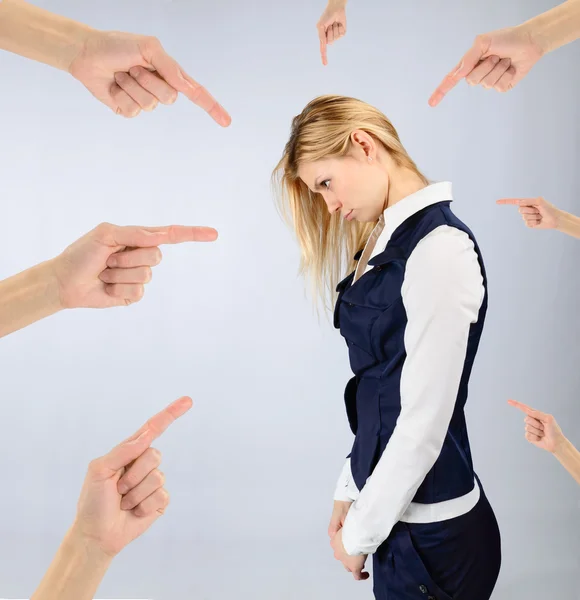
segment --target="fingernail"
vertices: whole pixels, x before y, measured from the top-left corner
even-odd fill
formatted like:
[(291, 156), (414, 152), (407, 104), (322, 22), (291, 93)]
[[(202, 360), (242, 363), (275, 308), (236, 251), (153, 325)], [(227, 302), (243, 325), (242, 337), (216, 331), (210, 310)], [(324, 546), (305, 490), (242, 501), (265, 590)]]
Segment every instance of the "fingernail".
[(112, 257), (110, 257), (108, 261), (108, 266), (111, 267), (117, 267), (118, 263), (116, 258)]
[(136, 78), (139, 74), (139, 69), (136, 67), (132, 67), (129, 71), (130, 75), (134, 78)]
[(126, 483), (120, 483), (118, 486), (118, 492), (122, 495), (126, 494), (128, 490), (128, 487)]
[(121, 80), (126, 79), (127, 75), (125, 72), (116, 72), (114, 76), (117, 81)]

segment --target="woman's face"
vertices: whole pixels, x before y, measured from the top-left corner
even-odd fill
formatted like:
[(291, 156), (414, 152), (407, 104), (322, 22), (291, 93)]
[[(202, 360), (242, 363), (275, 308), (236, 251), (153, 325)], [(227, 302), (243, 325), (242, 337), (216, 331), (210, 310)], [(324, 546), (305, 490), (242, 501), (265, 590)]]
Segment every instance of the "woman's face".
[(299, 176), (312, 192), (321, 194), (327, 206), (330, 213), (340, 212), (343, 217), (349, 221), (354, 220), (361, 222), (375, 222), (386, 208), (389, 184), (389, 180), (386, 168), (379, 163), (377, 155), (371, 156), (372, 161), (368, 161), (368, 154), (355, 148), (353, 152), (344, 157), (324, 159), (315, 162), (303, 163), (298, 170)]

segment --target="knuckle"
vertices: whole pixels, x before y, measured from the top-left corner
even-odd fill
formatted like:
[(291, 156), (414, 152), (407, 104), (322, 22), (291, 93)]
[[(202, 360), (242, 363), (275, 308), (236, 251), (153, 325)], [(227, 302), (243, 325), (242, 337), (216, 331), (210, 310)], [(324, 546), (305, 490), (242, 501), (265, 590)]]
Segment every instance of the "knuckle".
[(162, 45), (160, 41), (157, 37), (153, 36), (144, 36), (140, 45), (147, 50), (152, 52), (156, 52), (162, 49)]
[(156, 464), (157, 466), (161, 463), (162, 455), (160, 451), (158, 449), (154, 448), (149, 448), (148, 452), (150, 457), (151, 457), (152, 462)]
[(156, 470), (154, 473), (155, 481), (159, 486), (163, 486), (165, 483), (166, 479), (165, 475), (162, 471)]
[(141, 68), (139, 68), (136, 72), (136, 77), (141, 85), (148, 85), (151, 81), (152, 77), (151, 73), (147, 69)]
[(94, 459), (89, 463), (88, 467), (88, 471), (93, 475), (97, 476), (104, 472), (102, 460), (99, 458), (96, 459)]
[(95, 228), (95, 232), (101, 234), (109, 234), (114, 226), (110, 223), (106, 222), (102, 222)]

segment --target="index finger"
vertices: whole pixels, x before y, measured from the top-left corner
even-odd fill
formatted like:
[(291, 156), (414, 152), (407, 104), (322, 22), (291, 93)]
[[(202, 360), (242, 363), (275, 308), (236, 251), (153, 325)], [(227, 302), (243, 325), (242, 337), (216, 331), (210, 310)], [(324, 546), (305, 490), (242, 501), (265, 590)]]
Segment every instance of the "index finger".
[(447, 75), (429, 99), (429, 105), (433, 107), (440, 103), (440, 102), (448, 92), (452, 90), (459, 81), (470, 73), (485, 55), (485, 50), (479, 38), (478, 38), (472, 47), (464, 56), (456, 68)]
[(534, 206), (538, 204), (537, 198), (504, 198), (496, 201), (496, 204), (501, 205), (507, 205), (528, 206)]
[(167, 82), (171, 86), (183, 94), (191, 101), (203, 109), (219, 124), (225, 127), (229, 126), (231, 122), (231, 117), (227, 112), (206, 89), (184, 72), (175, 60), (167, 54), (159, 42), (156, 39), (155, 43), (152, 42), (149, 47), (144, 48), (144, 54), (146, 59)]
[(322, 25), (318, 27), (320, 46), (320, 51), (323, 65), (325, 66), (328, 64), (327, 57), (327, 50), (326, 35), (326, 31)]
[(209, 227), (203, 227), (172, 225), (173, 226), (153, 227), (127, 226), (115, 226), (111, 233), (112, 241), (111, 245), (115, 246), (134, 247), (152, 247), (167, 244), (177, 244), (187, 242), (208, 242), (217, 240), (217, 231)]
[(513, 400), (509, 399), (511, 400), (508, 400), (508, 404), (520, 410), (529, 416), (533, 416), (537, 414), (538, 411), (534, 409), (523, 403)]
[(156, 439), (177, 419), (187, 412), (192, 407), (192, 400), (188, 397), (182, 397), (168, 406), (149, 420), (132, 436), (114, 448), (102, 459), (104, 467), (112, 471), (117, 471), (128, 465), (139, 457), (151, 444)]
[(191, 398), (185, 396), (168, 405), (167, 407), (148, 420), (137, 432), (123, 442), (124, 443), (135, 441), (142, 435), (152, 442), (156, 439), (174, 422), (184, 414), (191, 409), (193, 403)]

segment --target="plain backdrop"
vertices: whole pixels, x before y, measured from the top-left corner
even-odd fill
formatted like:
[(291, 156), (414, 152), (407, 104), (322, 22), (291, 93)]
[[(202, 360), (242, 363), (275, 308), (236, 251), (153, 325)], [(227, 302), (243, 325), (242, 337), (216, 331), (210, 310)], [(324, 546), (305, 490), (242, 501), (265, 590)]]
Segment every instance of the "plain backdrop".
[(297, 273), (299, 253), (295, 240), (276, 212), (269, 177), (288, 139), (291, 120), (313, 98), (326, 92), (355, 96), (379, 107), (394, 122), (408, 151), (429, 178), (454, 182), (455, 212), (473, 229), (484, 253), (489, 279), (490, 302), (487, 323), (471, 383), (467, 414), (475, 464), (501, 524), (504, 560), (494, 599), (579, 598), (577, 579), (580, 567), (579, 487), (554, 458), (525, 442), (523, 416), (505, 403), (510, 396), (555, 415), (570, 440), (580, 445), (579, 242), (560, 233), (526, 230), (515, 208), (494, 205), (499, 197), (542, 195), (567, 211), (580, 213), (579, 44), (572, 44), (544, 58), (518, 88), (506, 95), (460, 84), (436, 110), (426, 104), (431, 92), (481, 32), (518, 23), (553, 6), (545, 0), (349, 2), (347, 36), (329, 48), (329, 67), (322, 67), (315, 26), (324, 2), (118, 0), (36, 2), (46, 8), (100, 28), (156, 35), (168, 51), (230, 111), (234, 123), (225, 130), (185, 99), (129, 121), (115, 116), (67, 74), (10, 54), (0, 54), (0, 189), (2, 225), (0, 271), (2, 279), (50, 257), (100, 223), (213, 225), (221, 232), (218, 243), (168, 247), (142, 302), (127, 309), (64, 312), (0, 340), (0, 594), (7, 597), (30, 597), (72, 520), (87, 464), (136, 430), (147, 418), (181, 395), (192, 395), (195, 407), (158, 442), (172, 502), (166, 516), (115, 560), (100, 589), (99, 598), (314, 600), (372, 599), (371, 582), (355, 582), (333, 558), (326, 533), (335, 481), (352, 442), (341, 397), (350, 372), (344, 342), (326, 318), (318, 320)]

